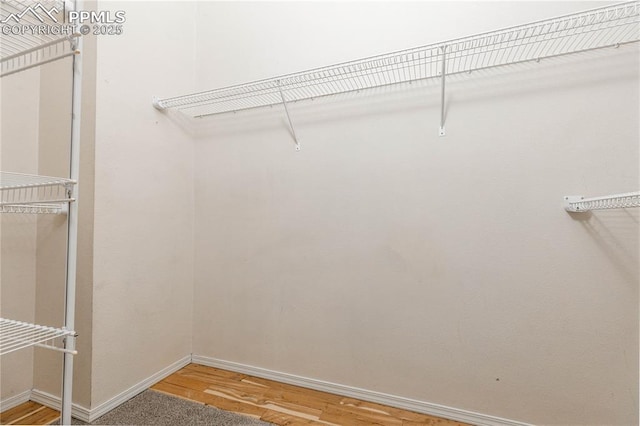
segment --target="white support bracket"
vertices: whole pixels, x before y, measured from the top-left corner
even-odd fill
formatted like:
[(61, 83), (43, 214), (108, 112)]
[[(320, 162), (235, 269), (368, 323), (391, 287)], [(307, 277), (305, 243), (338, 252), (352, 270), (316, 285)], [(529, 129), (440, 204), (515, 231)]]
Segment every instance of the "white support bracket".
[(445, 93), (446, 71), (446, 50), (447, 46), (445, 45), (440, 47), (442, 52), (441, 73), (441, 114), (439, 130), (439, 136), (442, 137), (446, 135), (445, 126)]
[(564, 207), (567, 212), (584, 212), (589, 210), (587, 209), (582, 209), (579, 204), (584, 200), (584, 196), (564, 196)]
[(292, 120), (291, 120), (288, 108), (286, 99), (283, 92), (281, 88), (280, 81), (277, 82), (278, 88), (282, 101), (290, 128), (292, 132), (292, 136), (293, 136), (296, 147), (296, 151), (300, 151), (301, 148), (298, 140)]
[(79, 45), (78, 40), (83, 35), (80, 33), (74, 33), (68, 37), (68, 41), (70, 45), (70, 49), (73, 53), (75, 55), (80, 54), (80, 51), (78, 45)]
[(65, 215), (67, 216), (69, 215), (70, 207), (69, 203), (64, 203), (60, 205), (60, 210), (57, 214), (61, 215)]
[[(67, 354), (74, 355), (79, 354), (75, 348), (75, 338), (78, 336), (66, 336), (64, 339), (64, 347), (61, 348), (53, 345), (42, 343), (35, 344), (34, 346), (43, 348)], [(73, 343), (66, 343), (70, 341), (67, 339), (73, 339)]]
[(154, 96), (152, 99), (152, 103), (153, 107), (160, 111), (164, 111), (166, 109), (162, 102), (159, 98)]

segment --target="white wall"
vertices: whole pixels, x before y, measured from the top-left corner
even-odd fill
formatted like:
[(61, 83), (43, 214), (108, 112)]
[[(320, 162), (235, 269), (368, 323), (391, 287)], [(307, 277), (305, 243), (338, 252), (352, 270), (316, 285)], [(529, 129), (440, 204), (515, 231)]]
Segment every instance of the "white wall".
[(119, 36), (101, 36), (97, 38), (94, 250), (92, 397), (91, 404), (95, 407), (190, 353), (191, 341), (193, 270), (193, 146), (187, 135), (164, 115), (151, 108), (151, 96), (192, 90), (193, 65), (195, 50), (195, 4), (186, 2), (99, 2), (98, 9), (126, 11), (124, 34)]
[[(92, 353), (93, 307), (94, 221), (95, 136), (96, 68), (97, 51), (96, 46), (97, 38), (85, 37), (83, 41), (82, 64), (82, 116), (80, 134), (80, 166), (77, 190), (79, 200), (78, 211), (78, 248), (77, 261), (75, 329), (79, 336), (76, 340), (76, 346), (78, 353), (74, 360), (74, 373), (73, 396), (74, 402), (84, 407), (91, 407), (92, 371)], [(94, 2), (88, 2), (83, 3), (85, 10), (96, 6)]]
[[(211, 357), (536, 424), (638, 424), (638, 211), (617, 210), (573, 217), (562, 210), (561, 199), (568, 194), (593, 195), (638, 190), (638, 50), (624, 49), (484, 73), (448, 85), (447, 138), (438, 138), (439, 94), (437, 86), (390, 94), (377, 93), (296, 104), (290, 109), (303, 150), (295, 153), (282, 111), (278, 108), (207, 120), (202, 126), (206, 134), (196, 144), (195, 228), (194, 353)], [(302, 3), (199, 3), (197, 89), (229, 85), (598, 6), (593, 3)]]
[[(39, 70), (30, 70), (26, 72), (2, 78), (1, 85), (1, 121), (0, 170), (23, 173), (38, 173), (38, 132), (40, 77)], [(1, 236), (0, 243), (0, 312), (2, 317), (30, 322), (35, 322), (36, 264), (36, 247), (37, 225), (36, 218), (22, 215), (0, 215)], [(29, 349), (3, 356), (1, 360), (1, 401), (31, 389), (33, 378), (33, 350)]]

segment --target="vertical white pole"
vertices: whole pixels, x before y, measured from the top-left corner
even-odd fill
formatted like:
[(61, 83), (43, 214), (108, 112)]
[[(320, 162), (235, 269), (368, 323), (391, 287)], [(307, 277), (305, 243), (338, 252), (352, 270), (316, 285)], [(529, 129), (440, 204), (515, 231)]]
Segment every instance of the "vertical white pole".
[[(69, 330), (75, 330), (75, 304), (77, 257), (78, 213), (79, 172), (80, 158), (81, 87), (82, 83), (82, 54), (75, 54), (73, 59), (72, 108), (71, 141), (70, 178), (78, 182), (74, 188), (76, 201), (70, 203), (68, 217), (68, 233), (65, 302), (65, 308), (64, 327)], [(61, 415), (61, 425), (71, 425), (73, 372), (73, 365), (74, 355), (70, 353), (64, 353)], [(75, 350), (75, 337), (71, 336), (65, 339), (65, 349)], [(76, 50), (82, 52), (82, 37), (75, 38)], [(76, 1), (75, 6), (77, 11), (81, 1)]]

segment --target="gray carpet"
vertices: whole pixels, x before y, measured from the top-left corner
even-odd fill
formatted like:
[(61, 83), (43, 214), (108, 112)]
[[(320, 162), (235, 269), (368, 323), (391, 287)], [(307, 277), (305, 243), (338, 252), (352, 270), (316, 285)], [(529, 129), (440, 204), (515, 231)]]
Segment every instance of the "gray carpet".
[[(221, 410), (213, 407), (171, 396), (152, 390), (147, 390), (95, 420), (91, 425), (146, 425), (165, 426), (188, 425), (233, 426), (266, 426), (271, 424), (249, 417)], [(79, 425), (86, 425), (86, 423), (73, 419), (72, 424)]]

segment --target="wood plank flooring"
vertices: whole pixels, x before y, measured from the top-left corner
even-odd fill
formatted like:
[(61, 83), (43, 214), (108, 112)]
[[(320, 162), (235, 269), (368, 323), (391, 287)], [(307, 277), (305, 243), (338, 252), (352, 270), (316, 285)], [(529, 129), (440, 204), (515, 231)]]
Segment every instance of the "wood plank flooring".
[(241, 374), (195, 364), (190, 364), (153, 386), (152, 389), (217, 407), (225, 410), (247, 415), (280, 425), (329, 425), (362, 426), (366, 425), (401, 426), (433, 425), (444, 426), (461, 426), (462, 423), (399, 409), (299, 387)]
[[(282, 426), (319, 425), (370, 426), (374, 425), (391, 426), (416, 426), (421, 425), (444, 426), (465, 426), (462, 423), (328, 393), (316, 391), (273, 381), (195, 364), (190, 364), (151, 387), (150, 389), (233, 412), (246, 415)], [(29, 424), (36, 425), (49, 424), (59, 416), (56, 411), (32, 402), (28, 402), (5, 412), (0, 415), (0, 424)]]
[(1, 413), (0, 414), (0, 424), (5, 425), (48, 425), (59, 418), (59, 412), (53, 409), (31, 401), (29, 401), (20, 405)]

